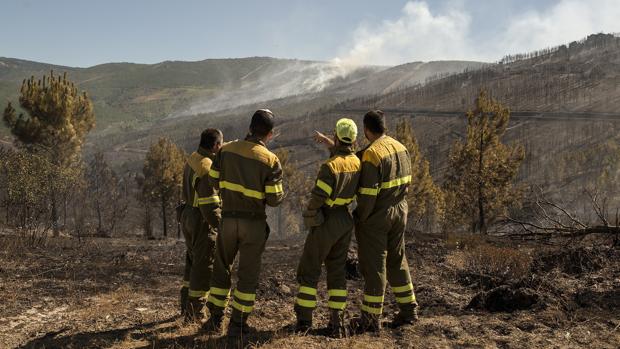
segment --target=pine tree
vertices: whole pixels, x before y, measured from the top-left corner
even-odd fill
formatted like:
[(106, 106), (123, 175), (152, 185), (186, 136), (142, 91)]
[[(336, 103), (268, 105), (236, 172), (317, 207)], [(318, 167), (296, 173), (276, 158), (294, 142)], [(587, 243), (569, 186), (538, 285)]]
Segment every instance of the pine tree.
[(487, 96), (486, 91), (481, 91), (475, 102), (475, 110), (467, 112), (467, 134), (464, 142), (456, 141), (452, 149), (449, 160), (449, 166), (444, 187), (446, 192), (446, 201), (448, 205), (448, 217), (453, 224), (469, 223), (473, 232), (479, 231), (485, 234), (488, 226), (499, 216), (505, 213), (509, 206), (519, 204), (520, 192), (513, 184), (520, 165), (524, 158), (524, 148), (520, 145), (507, 145), (502, 143), (501, 139), (505, 132), (510, 119), (510, 111), (499, 102)]
[(161, 204), (163, 224), (163, 232), (165, 238), (167, 235), (167, 223), (168, 215), (167, 210), (173, 203), (178, 202), (182, 184), (182, 179), (186, 155), (184, 151), (170, 140), (166, 138), (160, 138), (158, 142), (152, 145), (147, 153), (143, 169), (144, 181), (142, 188), (144, 197), (148, 200), (159, 200)]
[(3, 118), (5, 123), (16, 138), (16, 142), (19, 147), (30, 153), (45, 157), (52, 165), (47, 174), (51, 188), (49, 201), (51, 205), (51, 218), (54, 234), (58, 236), (58, 205), (61, 197), (66, 197), (69, 189), (72, 176), (78, 173), (76, 164), (79, 160), (80, 153), (86, 134), (94, 127), (95, 119), (92, 103), (85, 92), (80, 93), (73, 83), (66, 78), (66, 73), (61, 76), (56, 77), (52, 71), (49, 76), (45, 76), (40, 80), (35, 80), (34, 76), (23, 81), (20, 91), (19, 103), (21, 108), (26, 112), (18, 115), (16, 110), (11, 103), (5, 108)]
[(411, 158), (412, 174), (412, 181), (407, 198), (407, 202), (409, 207), (409, 212), (414, 222), (419, 222), (427, 217), (429, 227), (439, 222), (443, 219), (445, 207), (444, 195), (441, 189), (435, 183), (429, 171), (429, 163), (422, 155), (411, 124), (408, 120), (402, 120), (396, 127), (395, 136), (408, 150)]

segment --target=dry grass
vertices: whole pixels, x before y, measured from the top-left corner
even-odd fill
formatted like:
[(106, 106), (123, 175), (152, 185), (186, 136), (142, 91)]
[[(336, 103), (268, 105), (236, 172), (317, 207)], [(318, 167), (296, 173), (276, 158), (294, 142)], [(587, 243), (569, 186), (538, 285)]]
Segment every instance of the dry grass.
[[(440, 239), (426, 239), (407, 244), (407, 251), (421, 308), (421, 319), (417, 325), (399, 330), (384, 329), (380, 335), (363, 335), (337, 340), (314, 334), (306, 336), (292, 334), (286, 327), (294, 322), (292, 307), (296, 288), (295, 270), (301, 251), (300, 243), (271, 241), (264, 255), (256, 310), (248, 322), (259, 331), (240, 344), (247, 348), (332, 348), (485, 347), (579, 347), (584, 345), (613, 349), (620, 338), (617, 315), (618, 305), (613, 300), (620, 277), (617, 264), (610, 264), (586, 280), (568, 275), (566, 280), (555, 280), (556, 292), (565, 292), (562, 301), (569, 302), (579, 292), (583, 305), (572, 303), (571, 307), (556, 307), (542, 311), (527, 310), (514, 313), (472, 312), (464, 308), (480, 289), (461, 282), (453, 270), (472, 270), (510, 277), (521, 274), (518, 267), (529, 263), (527, 253), (486, 243), (466, 243), (467, 248), (450, 251)], [(205, 335), (196, 325), (184, 325), (177, 316), (177, 299), (182, 269), (183, 244), (173, 241), (147, 241), (131, 239), (97, 239), (77, 243), (71, 239), (52, 239), (45, 249), (0, 250), (0, 296), (4, 301), (0, 311), (0, 347), (51, 348), (237, 348), (239, 343), (228, 341), (226, 337)], [(362, 286), (361, 280), (349, 280), (350, 299), (348, 313), (349, 318), (358, 312)], [(317, 329), (325, 326), (328, 318), (324, 298), (325, 282), (319, 284), (321, 303), (315, 315)], [(397, 309), (392, 294), (387, 294), (384, 319), (389, 321)], [(17, 243), (0, 240), (4, 247), (13, 246)]]
[(472, 273), (498, 278), (502, 280), (521, 280), (529, 274), (532, 258), (530, 254), (519, 249), (506, 247), (499, 247), (488, 244), (481, 244), (466, 251), (464, 255), (464, 265), (466, 270)]

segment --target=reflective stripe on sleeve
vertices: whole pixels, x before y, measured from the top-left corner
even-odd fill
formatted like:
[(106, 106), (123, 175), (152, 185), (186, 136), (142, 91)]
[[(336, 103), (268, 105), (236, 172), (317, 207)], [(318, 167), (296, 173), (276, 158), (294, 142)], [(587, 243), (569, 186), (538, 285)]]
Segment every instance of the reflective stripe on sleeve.
[(220, 172), (213, 169), (210, 169), (209, 172), (209, 176), (216, 179), (219, 179), (220, 175)]
[(281, 183), (277, 183), (279, 184), (270, 185), (266, 185), (265, 188), (265, 192), (270, 194), (274, 194), (283, 193), (283, 187)]
[(328, 184), (323, 181), (319, 179), (316, 183), (316, 186), (324, 191), (327, 195), (331, 195), (331, 194), (333, 190)]
[(209, 204), (220, 203), (221, 201), (219, 195), (213, 195), (213, 196), (202, 198), (198, 198), (198, 204), (201, 205), (205, 205)]
[(379, 191), (379, 189), (377, 188), (370, 188), (360, 187), (359, 189), (359, 193), (363, 195), (376, 196), (378, 195)]

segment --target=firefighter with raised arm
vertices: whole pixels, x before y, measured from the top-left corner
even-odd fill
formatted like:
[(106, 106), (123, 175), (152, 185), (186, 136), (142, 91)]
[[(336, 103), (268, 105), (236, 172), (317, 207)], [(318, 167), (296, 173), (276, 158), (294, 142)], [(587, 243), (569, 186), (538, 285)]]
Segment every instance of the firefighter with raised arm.
[(321, 165), (308, 205), (303, 214), (305, 224), (309, 231), (297, 271), (298, 291), (294, 307), (297, 317), (296, 332), (307, 332), (312, 326), (313, 312), (317, 305), (317, 287), (323, 263), (326, 268), (328, 307), (330, 311), (330, 319), (328, 327), (328, 334), (334, 337), (346, 336), (343, 314), (346, 306), (347, 291), (345, 275), (345, 265), (349, 246), (354, 227), (353, 218), (348, 208), (355, 198), (360, 174), (360, 161), (354, 152), (353, 145), (357, 135), (356, 123), (350, 119), (344, 118), (337, 121), (333, 140), (317, 132), (316, 141), (328, 145), (331, 157)]

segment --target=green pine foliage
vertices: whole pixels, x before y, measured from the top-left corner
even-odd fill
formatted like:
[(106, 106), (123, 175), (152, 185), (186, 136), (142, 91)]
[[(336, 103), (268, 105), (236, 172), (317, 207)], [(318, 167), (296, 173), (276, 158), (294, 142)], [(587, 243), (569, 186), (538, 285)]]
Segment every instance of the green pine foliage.
[(174, 204), (180, 202), (180, 196), (184, 167), (186, 156), (185, 152), (168, 138), (162, 137), (156, 143), (152, 144), (147, 154), (143, 168), (144, 180), (142, 186), (142, 195), (147, 202), (146, 203), (157, 201), (161, 203), (164, 236), (167, 236), (168, 220), (168, 209)]
[(522, 145), (507, 145), (501, 142), (501, 138), (505, 134), (510, 118), (510, 111), (499, 102), (489, 97), (485, 91), (481, 91), (475, 102), (475, 109), (467, 112), (467, 134), (465, 140), (455, 142), (450, 154), (449, 165), (444, 186), (446, 197), (448, 222), (454, 225), (468, 224), (473, 232), (477, 231), (486, 233), (488, 226), (496, 221), (500, 216), (504, 215), (509, 207), (518, 205), (521, 197), (521, 192), (513, 184), (524, 156), (524, 149)]
[(4, 122), (9, 128), (19, 144), (32, 152), (38, 152), (48, 157), (59, 165), (66, 166), (75, 160), (79, 156), (86, 134), (95, 126), (95, 117), (91, 101), (85, 92), (79, 92), (73, 83), (67, 79), (66, 74), (56, 77), (52, 71), (49, 76), (44, 76), (38, 81), (34, 77), (24, 80), (20, 91), (19, 104), (26, 113), (17, 114), (15, 108), (9, 103), (4, 112)]
[(429, 167), (429, 163), (423, 156), (421, 152), (414, 133), (413, 128), (409, 120), (403, 120), (396, 126), (395, 137), (398, 140), (408, 149), (411, 159), (412, 181), (407, 198), (410, 215), (414, 223), (424, 223), (428, 229), (432, 229), (434, 225), (442, 222), (444, 214), (445, 206), (444, 195), (440, 187), (436, 185), (430, 173)]

